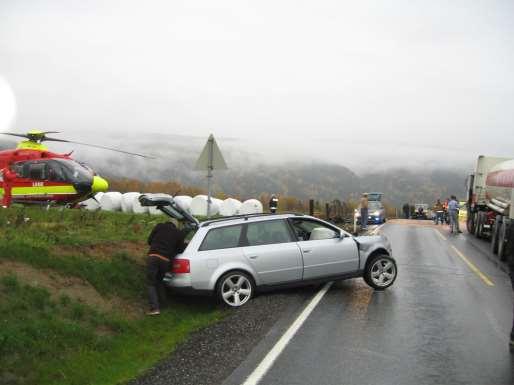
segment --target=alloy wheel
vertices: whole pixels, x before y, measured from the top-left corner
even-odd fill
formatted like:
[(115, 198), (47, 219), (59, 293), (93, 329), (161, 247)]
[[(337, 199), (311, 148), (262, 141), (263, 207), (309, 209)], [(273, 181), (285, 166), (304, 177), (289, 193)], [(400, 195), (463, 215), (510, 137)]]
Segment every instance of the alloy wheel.
[(396, 276), (396, 268), (393, 262), (386, 258), (382, 258), (375, 261), (371, 268), (371, 278), (374, 284), (379, 287), (386, 287), (390, 285), (394, 280)]
[(232, 274), (227, 277), (222, 281), (221, 288), (221, 296), (223, 300), (227, 305), (235, 307), (241, 306), (247, 302), (251, 298), (252, 292), (252, 285), (249, 279), (243, 275), (237, 274)]

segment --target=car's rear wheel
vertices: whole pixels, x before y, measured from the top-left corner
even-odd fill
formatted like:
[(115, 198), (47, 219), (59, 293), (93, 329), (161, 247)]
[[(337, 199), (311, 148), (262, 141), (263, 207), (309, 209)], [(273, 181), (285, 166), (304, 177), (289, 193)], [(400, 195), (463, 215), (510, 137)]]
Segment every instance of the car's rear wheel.
[(397, 276), (397, 266), (395, 261), (391, 256), (384, 254), (373, 256), (367, 264), (365, 269), (363, 278), (367, 284), (376, 290), (384, 290), (393, 284)]
[(218, 282), (217, 289), (217, 297), (222, 303), (231, 307), (240, 307), (250, 300), (255, 291), (255, 285), (253, 279), (248, 274), (241, 271), (232, 271), (223, 275)]

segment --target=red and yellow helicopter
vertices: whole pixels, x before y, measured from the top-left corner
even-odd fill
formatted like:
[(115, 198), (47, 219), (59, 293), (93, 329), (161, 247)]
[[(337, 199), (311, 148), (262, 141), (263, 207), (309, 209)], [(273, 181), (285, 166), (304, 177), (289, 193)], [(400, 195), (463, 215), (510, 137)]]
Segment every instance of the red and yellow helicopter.
[(146, 158), (148, 156), (107, 147), (49, 137), (45, 135), (59, 133), (54, 131), (40, 131), (34, 130), (24, 134), (4, 132), (0, 134), (21, 137), (26, 139), (18, 144), (16, 149), (0, 151), (0, 188), (1, 206), (8, 207), (13, 203), (36, 204), (72, 204), (88, 198), (99, 192), (108, 191), (108, 182), (97, 174), (85, 164), (75, 161), (70, 157), (71, 153), (61, 154), (51, 152), (41, 143), (45, 141), (63, 142), (77, 144), (109, 150)]

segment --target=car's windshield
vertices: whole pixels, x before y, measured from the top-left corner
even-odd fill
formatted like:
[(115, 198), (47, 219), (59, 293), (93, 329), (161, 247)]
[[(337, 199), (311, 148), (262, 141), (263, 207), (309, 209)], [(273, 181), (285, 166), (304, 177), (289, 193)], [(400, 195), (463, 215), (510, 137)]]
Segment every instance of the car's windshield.
[(332, 228), (320, 222), (307, 219), (293, 219), (292, 222), (293, 228), (299, 240), (304, 241), (308, 240), (334, 238), (338, 236), (338, 232), (337, 232)]
[(383, 208), (381, 202), (376, 201), (372, 201), (368, 203), (368, 209), (371, 210), (378, 210)]

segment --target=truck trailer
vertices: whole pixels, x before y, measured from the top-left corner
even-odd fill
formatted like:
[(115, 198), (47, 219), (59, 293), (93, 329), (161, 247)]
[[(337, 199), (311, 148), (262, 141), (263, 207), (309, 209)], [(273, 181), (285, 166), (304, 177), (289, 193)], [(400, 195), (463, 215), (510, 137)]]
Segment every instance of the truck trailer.
[(514, 159), (484, 156), (482, 155), (478, 157), (474, 173), (467, 177), (467, 231), (479, 238), (491, 240), (491, 251), (498, 255), (499, 259), (504, 261), (514, 245), (514, 208), (512, 204), (514, 200)]

